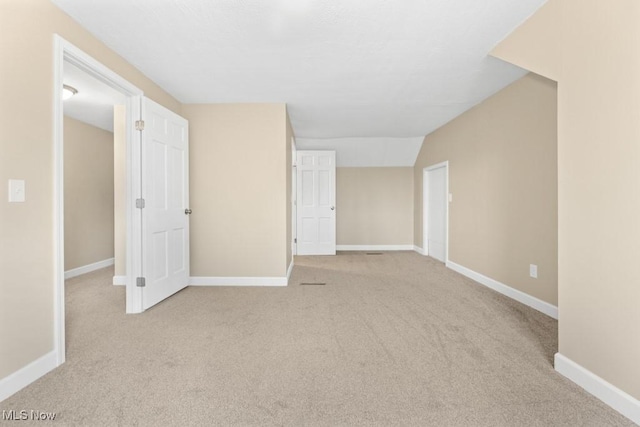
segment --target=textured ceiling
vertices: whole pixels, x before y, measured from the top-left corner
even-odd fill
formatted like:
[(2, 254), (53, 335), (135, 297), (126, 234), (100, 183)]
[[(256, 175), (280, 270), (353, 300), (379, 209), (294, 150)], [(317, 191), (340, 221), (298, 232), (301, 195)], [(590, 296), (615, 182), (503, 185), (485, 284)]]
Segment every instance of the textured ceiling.
[(424, 136), (523, 75), (524, 70), (487, 56), (492, 47), (540, 7), (546, 0), (370, 0), (366, 1), (344, 0), (170, 0), (52, 0), (60, 7), (100, 39), (183, 103), (268, 102), (286, 102), (296, 137), (308, 140), (320, 139), (371, 138), (372, 145), (389, 139)]

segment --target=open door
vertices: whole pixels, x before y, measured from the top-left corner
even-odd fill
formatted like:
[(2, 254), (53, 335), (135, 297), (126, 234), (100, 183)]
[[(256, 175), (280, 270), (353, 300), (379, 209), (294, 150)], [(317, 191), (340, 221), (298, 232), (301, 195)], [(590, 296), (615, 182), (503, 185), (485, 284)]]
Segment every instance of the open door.
[(142, 291), (142, 311), (147, 309), (184, 288), (188, 285), (189, 275), (189, 182), (188, 121), (158, 104), (143, 97), (141, 108), (142, 122), (137, 126), (141, 131), (141, 181), (142, 198), (136, 201), (136, 205), (142, 211), (142, 277), (138, 278), (136, 284)]
[(297, 151), (297, 240), (297, 255), (335, 255), (336, 249), (335, 173), (336, 163), (335, 151)]

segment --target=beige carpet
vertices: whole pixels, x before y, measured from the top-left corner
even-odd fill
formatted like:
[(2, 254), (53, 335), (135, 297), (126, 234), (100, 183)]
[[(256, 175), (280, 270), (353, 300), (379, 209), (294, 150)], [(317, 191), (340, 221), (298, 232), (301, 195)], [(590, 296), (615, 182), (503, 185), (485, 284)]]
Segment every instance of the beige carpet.
[[(51, 411), (57, 413), (56, 425), (247, 425), (326, 426), (349, 425), (489, 426), (628, 426), (633, 424), (552, 370), (552, 357), (557, 348), (557, 322), (458, 275), (437, 262), (414, 253), (404, 252), (368, 256), (361, 253), (340, 254), (334, 257), (297, 257), (289, 288), (234, 287), (188, 288), (141, 315), (124, 315), (124, 288), (111, 286), (112, 269), (106, 269), (67, 281), (67, 363), (0, 404), (0, 409)], [(299, 282), (327, 282), (323, 285), (299, 286)]]

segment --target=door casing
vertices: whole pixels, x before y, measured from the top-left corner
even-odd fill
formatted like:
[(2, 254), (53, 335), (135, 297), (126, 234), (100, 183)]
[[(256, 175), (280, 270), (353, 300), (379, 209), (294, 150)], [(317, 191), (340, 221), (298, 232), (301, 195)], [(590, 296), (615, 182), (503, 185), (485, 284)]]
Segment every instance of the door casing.
[[(297, 177), (296, 183), (297, 191), (297, 198), (296, 219), (297, 225), (296, 230), (297, 238), (296, 253), (303, 255), (336, 255), (336, 249), (336, 155), (335, 151), (325, 150), (298, 150), (296, 167)], [(314, 189), (312, 196), (314, 200), (314, 205), (317, 214), (319, 208), (331, 209), (329, 215), (330, 221), (330, 229), (331, 241), (324, 244), (320, 243), (318, 238), (320, 234), (319, 221), (316, 225), (316, 235), (315, 247), (311, 250), (305, 246), (305, 232), (302, 219), (305, 217), (305, 208), (303, 195), (305, 187), (304, 173), (312, 171), (314, 175), (313, 188), (318, 190), (318, 194)], [(322, 170), (315, 169), (321, 166), (327, 166), (314, 163), (322, 157), (330, 159), (329, 175), (327, 184), (330, 191), (326, 205), (315, 204), (319, 199), (319, 195), (320, 181), (315, 182)], [(314, 158), (314, 162), (310, 171), (304, 163), (304, 159), (308, 157)]]
[(449, 204), (450, 200), (449, 185), (449, 161), (445, 161), (428, 167), (423, 168), (423, 204), (422, 202), (423, 218), (422, 224), (423, 228), (423, 247), (424, 255), (429, 255), (428, 241), (429, 235), (428, 228), (429, 220), (429, 208), (428, 204), (429, 188), (429, 171), (445, 167), (445, 192), (446, 196), (445, 205), (445, 264), (449, 262)]
[[(137, 273), (141, 268), (141, 245), (140, 214), (131, 202), (140, 196), (140, 134), (134, 131), (134, 123), (140, 116), (140, 108), (143, 91), (120, 76), (60, 36), (55, 33), (54, 42), (53, 116), (54, 186), (53, 211), (54, 215), (54, 347), (58, 367), (66, 361), (65, 341), (64, 252), (64, 160), (62, 91), (65, 61), (72, 64), (126, 96), (126, 176), (125, 180), (126, 190), (126, 275), (128, 284), (134, 281)], [(127, 313), (134, 313), (136, 300), (141, 299), (141, 295), (131, 295), (127, 286)]]
[(292, 210), (291, 219), (292, 235), (292, 239), (291, 243), (292, 247), (292, 257), (297, 255), (297, 150), (294, 136), (291, 139), (292, 161), (292, 174), (291, 178), (292, 184), (291, 194), (292, 204), (291, 208)]

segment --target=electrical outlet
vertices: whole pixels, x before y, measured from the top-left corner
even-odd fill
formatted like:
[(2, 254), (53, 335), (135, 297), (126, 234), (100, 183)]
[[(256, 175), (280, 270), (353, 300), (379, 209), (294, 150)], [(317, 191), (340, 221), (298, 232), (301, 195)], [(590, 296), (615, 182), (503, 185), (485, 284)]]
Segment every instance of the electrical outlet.
[(530, 277), (535, 278), (539, 277), (538, 276), (538, 269), (537, 265), (533, 264), (530, 264)]

